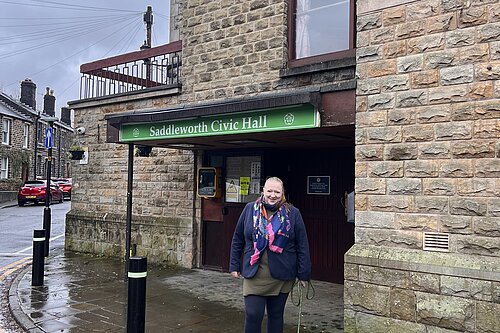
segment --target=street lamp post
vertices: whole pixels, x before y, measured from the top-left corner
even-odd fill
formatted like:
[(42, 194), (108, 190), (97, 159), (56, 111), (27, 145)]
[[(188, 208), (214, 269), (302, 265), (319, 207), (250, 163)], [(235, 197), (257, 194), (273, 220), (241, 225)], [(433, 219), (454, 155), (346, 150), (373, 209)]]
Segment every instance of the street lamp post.
[(51, 211), (50, 207), (51, 193), (51, 177), (52, 157), (53, 135), (53, 128), (54, 122), (59, 119), (55, 117), (47, 117), (42, 119), (48, 122), (49, 126), (46, 130), (45, 145), (48, 151), (47, 159), (46, 186), (45, 206), (44, 210), (43, 227), (46, 231), (45, 240), (45, 257), (48, 257), (49, 253), (49, 246), (51, 227)]

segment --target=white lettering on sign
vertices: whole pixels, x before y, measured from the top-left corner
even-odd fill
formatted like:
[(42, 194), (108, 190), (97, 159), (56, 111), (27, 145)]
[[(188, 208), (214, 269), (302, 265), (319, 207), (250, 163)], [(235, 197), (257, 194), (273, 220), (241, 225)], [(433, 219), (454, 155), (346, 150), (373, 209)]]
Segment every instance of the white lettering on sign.
[(217, 133), (222, 132), (230, 132), (242, 130), (260, 129), (267, 128), (267, 115), (241, 117), (241, 121), (230, 119), (219, 119), (212, 121), (209, 126), (203, 121), (195, 125), (182, 125), (170, 124), (159, 127), (152, 125), (149, 129), (149, 137), (163, 137), (176, 135), (193, 134), (205, 134), (211, 132)]

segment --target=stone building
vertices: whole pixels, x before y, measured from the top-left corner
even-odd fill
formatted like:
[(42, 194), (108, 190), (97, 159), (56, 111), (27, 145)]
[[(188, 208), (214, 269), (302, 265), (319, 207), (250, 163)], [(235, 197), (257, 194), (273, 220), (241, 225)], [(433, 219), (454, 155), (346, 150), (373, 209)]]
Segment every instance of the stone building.
[[(17, 194), (17, 189), (23, 180), (46, 177), (46, 164), (47, 150), (45, 146), (45, 130), (49, 125), (45, 119), (55, 116), (55, 97), (48, 87), (44, 97), (43, 110), (36, 110), (36, 84), (27, 78), (21, 84), (21, 96), (19, 100), (0, 92), (0, 106), (2, 137), (2, 143), (0, 147), (0, 156), (2, 160), (2, 179), (0, 191), (7, 191), (14, 192), (13, 200)], [(54, 122), (52, 177), (70, 177), (68, 150), (73, 140), (73, 130), (71, 126), (71, 109), (62, 107), (60, 121)]]
[[(133, 171), (131, 242), (138, 255), (147, 256), (150, 262), (222, 270), (228, 269), (229, 245), (236, 220), (245, 203), (256, 199), (267, 176), (282, 177), (289, 200), (301, 210), (310, 239), (314, 279), (345, 284), (345, 332), (498, 332), (500, 307), (499, 178), (500, 1), (432, 0), (352, 1), (258, 0), (249, 2), (189, 0), (171, 2), (171, 43), (82, 65), (83, 82), (81, 99), (70, 103), (75, 112), (75, 126), (86, 129), (76, 140), (88, 149), (88, 164), (75, 164), (72, 208), (66, 219), (66, 249), (123, 257), (126, 249), (127, 171)], [(355, 225), (348, 210), (355, 192)]]

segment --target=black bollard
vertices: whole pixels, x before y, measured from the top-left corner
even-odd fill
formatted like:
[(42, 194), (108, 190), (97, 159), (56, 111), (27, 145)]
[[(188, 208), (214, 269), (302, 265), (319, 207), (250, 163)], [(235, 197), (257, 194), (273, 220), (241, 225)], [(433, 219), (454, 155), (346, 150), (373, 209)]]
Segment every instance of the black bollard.
[(44, 228), (40, 230), (34, 230), (33, 241), (33, 252), (32, 275), (32, 286), (42, 286), (44, 281), (44, 265), (45, 255), (44, 257), (45, 240), (46, 232)]
[(146, 296), (147, 261), (147, 258), (143, 257), (129, 257), (128, 282), (128, 294), (127, 317), (127, 333), (145, 333), (145, 318)]

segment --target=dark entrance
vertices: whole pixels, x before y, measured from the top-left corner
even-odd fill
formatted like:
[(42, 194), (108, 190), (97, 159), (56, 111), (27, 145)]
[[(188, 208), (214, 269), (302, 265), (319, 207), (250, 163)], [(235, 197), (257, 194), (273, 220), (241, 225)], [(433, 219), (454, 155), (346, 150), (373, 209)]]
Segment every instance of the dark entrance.
[[(274, 151), (266, 151), (262, 156), (263, 178), (270, 176), (277, 176), (283, 179), (288, 200), (301, 210), (309, 236), (313, 275), (313, 279), (339, 283), (343, 283), (343, 255), (354, 242), (354, 225), (346, 222), (343, 200), (345, 192), (351, 192), (354, 188), (354, 153), (353, 148), (326, 148), (320, 149), (290, 150), (286, 151), (281, 150), (279, 154)], [(204, 267), (227, 271), (228, 267), (230, 244), (234, 228), (244, 204), (230, 204), (219, 201), (203, 199), (203, 223), (202, 258)], [(308, 176), (329, 176), (330, 182), (329, 190), (330, 194), (307, 194)]]

